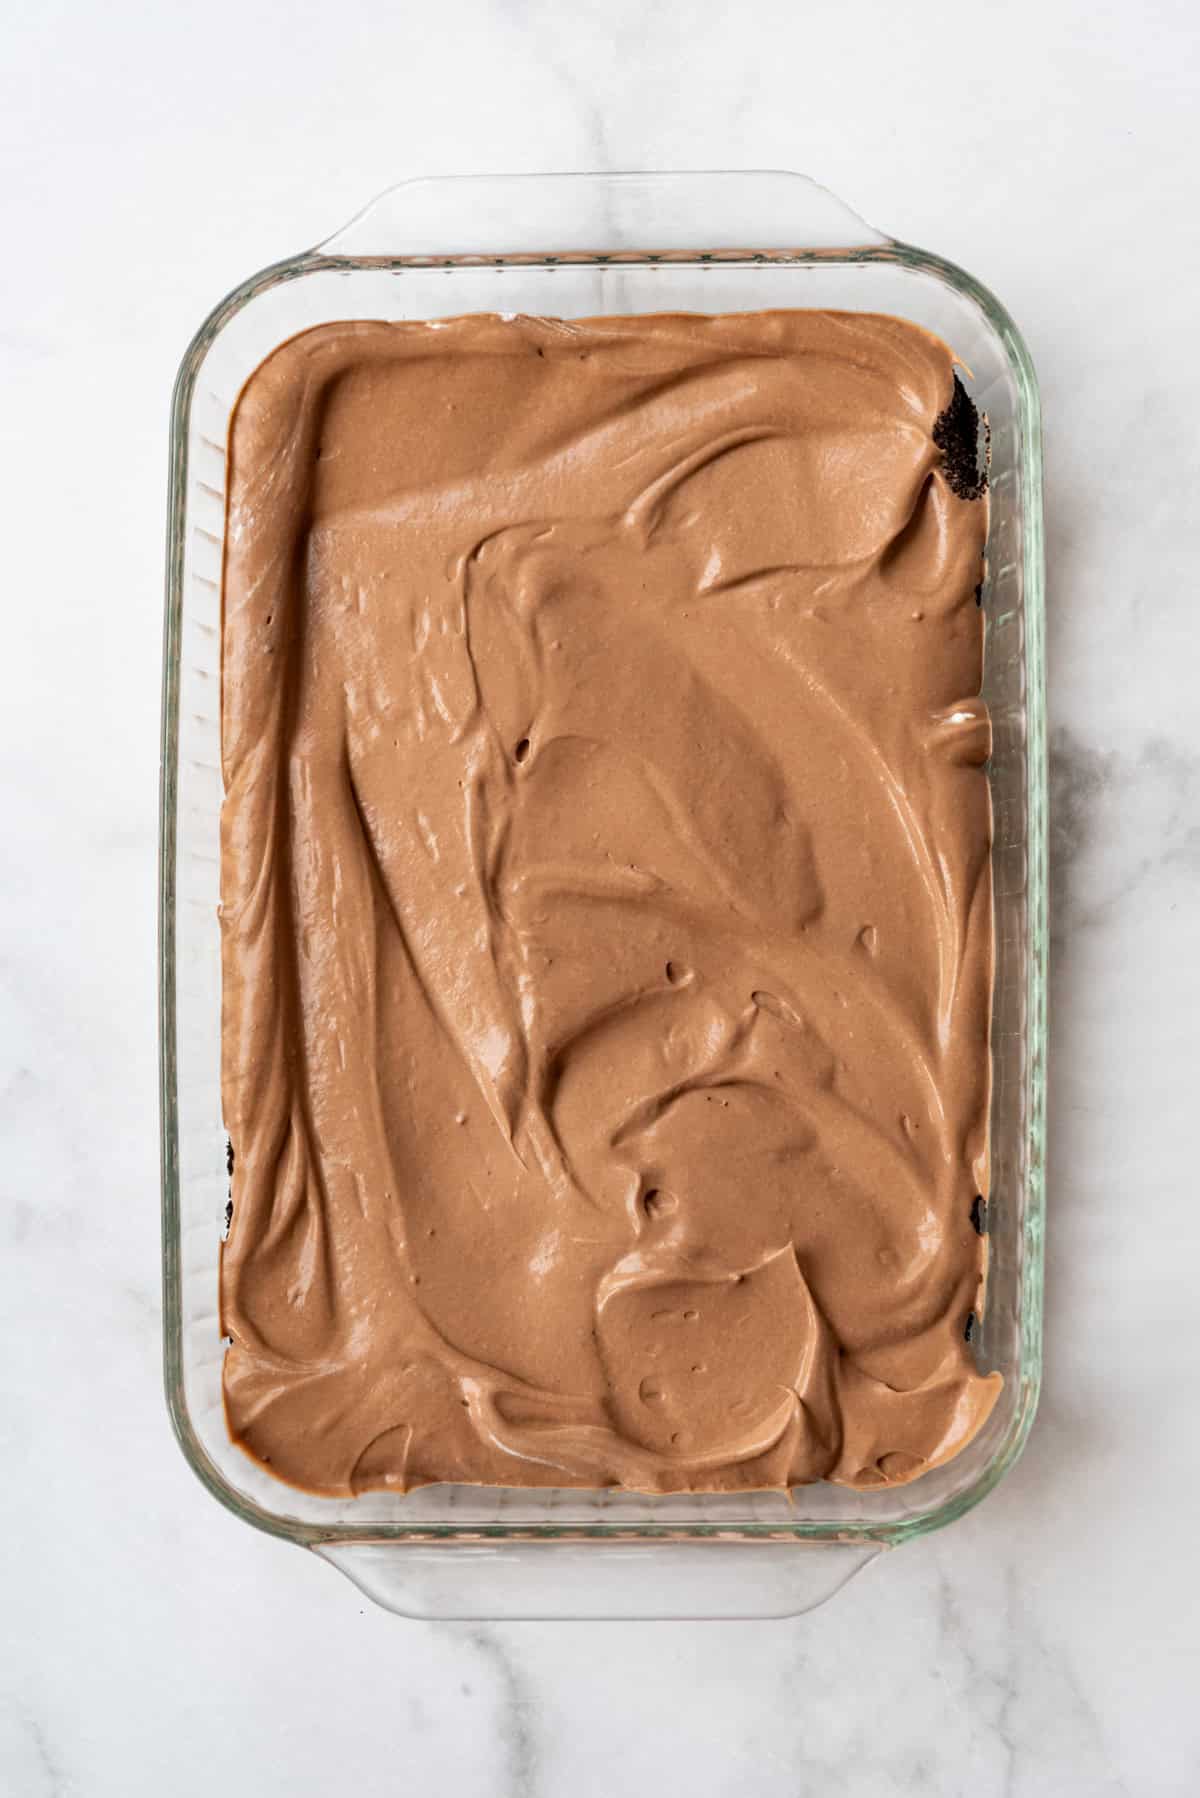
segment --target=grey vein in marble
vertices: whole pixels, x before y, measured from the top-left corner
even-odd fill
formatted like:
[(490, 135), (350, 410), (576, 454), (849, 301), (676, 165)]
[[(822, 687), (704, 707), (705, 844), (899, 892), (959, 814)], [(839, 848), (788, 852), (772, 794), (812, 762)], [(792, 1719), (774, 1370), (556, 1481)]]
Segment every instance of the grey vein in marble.
[(1106, 921), (1116, 907), (1128, 902), (1155, 871), (1200, 875), (1200, 756), (1173, 738), (1149, 735), (1134, 749), (1097, 747), (1061, 726), (1052, 731), (1049, 745), (1051, 838), (1050, 843), (1052, 941), (1064, 947), (1073, 932)]
[(471, 1646), (486, 1662), (499, 1686), (500, 1719), (499, 1732), (505, 1753), (503, 1798), (535, 1798), (538, 1790), (539, 1752), (535, 1723), (539, 1706), (537, 1694), (530, 1686), (518, 1663), (514, 1652), (495, 1627), (472, 1626), (465, 1634)]

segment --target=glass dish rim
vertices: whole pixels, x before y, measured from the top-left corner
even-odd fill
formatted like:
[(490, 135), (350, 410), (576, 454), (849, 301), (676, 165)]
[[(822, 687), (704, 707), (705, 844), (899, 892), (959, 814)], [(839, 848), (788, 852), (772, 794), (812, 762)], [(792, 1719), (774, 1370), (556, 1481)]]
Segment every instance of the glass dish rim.
[[(239, 284), (211, 311), (187, 347), (176, 376), (171, 405), (168, 528), (162, 678), (158, 899), (158, 992), (164, 1379), (171, 1424), (186, 1460), (209, 1491), (242, 1521), (301, 1546), (361, 1542), (421, 1545), (725, 1540), (894, 1545), (945, 1526), (979, 1504), (1012, 1467), (1025, 1445), (1036, 1411), (1042, 1372), (1047, 914), (1042, 453), (1038, 385), (1028, 348), (1004, 306), (975, 278), (945, 258), (896, 240), (878, 240), (848, 249), (637, 251), (496, 254), (345, 256), (318, 247), (269, 265)], [(369, 268), (377, 271), (490, 266), (702, 265), (716, 261), (741, 266), (892, 263), (932, 277), (972, 301), (1003, 346), (1017, 387), (1023, 520), (1022, 545), (1026, 691), (1028, 957), (1026, 975), (1027, 1153), (1022, 1231), (1021, 1341), (1017, 1398), (1006, 1434), (972, 1485), (927, 1511), (889, 1522), (832, 1520), (564, 1524), (312, 1523), (271, 1511), (228, 1483), (192, 1428), (184, 1389), (176, 1037), (176, 871), (180, 632), (183, 613), (184, 526), (187, 506), (188, 429), (196, 376), (216, 335), (252, 300), (274, 287), (312, 275)]]

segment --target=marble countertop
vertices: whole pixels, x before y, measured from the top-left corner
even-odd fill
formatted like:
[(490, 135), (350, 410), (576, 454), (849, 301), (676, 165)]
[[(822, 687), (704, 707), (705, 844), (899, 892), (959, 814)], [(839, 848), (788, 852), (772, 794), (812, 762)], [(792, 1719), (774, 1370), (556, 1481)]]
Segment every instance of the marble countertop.
[[(8, 507), (0, 732), (6, 851), (0, 871), (0, 1179), (6, 1264), (1, 1395), (5, 1627), (0, 1645), (0, 1790), (17, 1798), (319, 1798), (434, 1790), (470, 1798), (598, 1798), (633, 1790), (826, 1798), (1166, 1795), (1200, 1791), (1195, 1284), (1200, 1237), (1190, 1132), (1200, 1103), (1200, 724), (1195, 553), (1200, 372), (1190, 352), (1200, 295), (1196, 118), (1200, 30), (1187, 0), (1122, 7), (1014, 0), (1007, 6), (753, 3), (743, 7), (466, 0), (420, 15), (355, 0), (330, 8), (212, 0), (201, 8), (58, 0), (7, 25), (0, 136), (9, 273), (0, 296), (3, 488)], [(510, 168), (796, 166), (825, 181), (876, 224), (964, 264), (996, 290), (1020, 322), (1040, 371), (1046, 417), (1054, 855), (1050, 1192), (1046, 1386), (1025, 1458), (981, 1508), (945, 1532), (885, 1556), (819, 1612), (768, 1624), (451, 1626), (403, 1621), (374, 1608), (331, 1569), (236, 1522), (201, 1489), (173, 1443), (161, 1399), (154, 891), (161, 592), (168, 392), (181, 350), (209, 306), (249, 271), (327, 233), (383, 184), (407, 174)]]

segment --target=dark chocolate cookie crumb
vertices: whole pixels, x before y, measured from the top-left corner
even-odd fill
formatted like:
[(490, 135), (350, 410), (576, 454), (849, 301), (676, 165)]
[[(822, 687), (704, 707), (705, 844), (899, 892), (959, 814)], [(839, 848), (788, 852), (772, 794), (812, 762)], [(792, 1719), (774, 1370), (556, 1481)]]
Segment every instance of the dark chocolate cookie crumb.
[(224, 1216), (224, 1237), (227, 1239), (231, 1226), (233, 1211), (233, 1204), (232, 1199), (227, 1201)]
[(975, 500), (982, 496), (987, 486), (987, 467), (981, 467), (979, 456), (980, 423), (978, 410), (955, 373), (953, 393), (950, 402), (937, 418), (933, 430), (933, 441), (941, 453), (944, 474), (953, 492), (962, 499)]
[(964, 1338), (967, 1343), (971, 1342), (975, 1333), (977, 1320), (974, 1311), (970, 1311), (967, 1316), (964, 1329)]
[(231, 1139), (227, 1138), (226, 1158), (227, 1174), (231, 1178), (233, 1174), (235, 1159), (234, 1151)]
[(988, 1229), (987, 1216), (987, 1203), (982, 1195), (976, 1195), (972, 1204), (970, 1215), (971, 1222), (977, 1234), (981, 1236), (985, 1235)]

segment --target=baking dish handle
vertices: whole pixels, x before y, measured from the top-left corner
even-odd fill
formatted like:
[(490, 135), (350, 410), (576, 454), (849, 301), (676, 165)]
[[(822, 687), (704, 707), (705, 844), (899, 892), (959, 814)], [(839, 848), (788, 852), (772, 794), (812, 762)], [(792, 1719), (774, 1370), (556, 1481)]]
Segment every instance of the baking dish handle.
[(389, 187), (314, 252), (328, 258), (383, 259), (590, 255), (761, 252), (807, 255), (880, 246), (888, 242), (830, 192), (804, 175), (777, 171), (466, 176), (417, 179)]
[(784, 1618), (810, 1611), (834, 1595), (881, 1551), (879, 1544), (744, 1542), (717, 1541), (613, 1543), (407, 1544), (331, 1541), (316, 1545), (316, 1552), (346, 1574), (361, 1591), (386, 1609), (411, 1618), (455, 1620), (656, 1620)]

